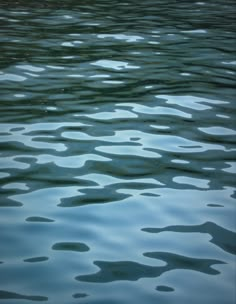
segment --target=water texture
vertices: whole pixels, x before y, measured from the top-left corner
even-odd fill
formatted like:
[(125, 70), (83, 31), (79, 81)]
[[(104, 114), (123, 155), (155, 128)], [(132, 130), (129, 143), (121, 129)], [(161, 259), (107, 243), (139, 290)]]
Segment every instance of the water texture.
[(0, 93), (0, 179), (1, 183), (0, 206), (0, 303), (24, 303), (37, 302), (65, 304), (81, 303), (92, 304), (162, 304), (183, 303), (200, 304), (234, 304), (236, 300), (236, 238), (235, 181), (236, 169), (235, 120), (236, 26), (236, 3), (230, 0), (199, 1), (151, 0), (140, 2), (132, 0), (110, 1), (105, 0), (31, 1), (2, 1), (0, 5)]

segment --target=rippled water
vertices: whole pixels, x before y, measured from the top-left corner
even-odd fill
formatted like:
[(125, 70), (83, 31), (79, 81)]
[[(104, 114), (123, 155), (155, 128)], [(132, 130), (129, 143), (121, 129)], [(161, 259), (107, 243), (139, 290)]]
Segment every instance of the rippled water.
[(1, 193), (0, 210), (0, 303), (23, 303), (41, 300), (50, 303), (143, 304), (194, 303), (235, 304), (236, 262), (235, 179), (236, 171), (235, 150), (235, 74), (236, 68), (235, 45), (235, 3), (230, 0), (199, 1), (151, 0), (140, 2), (131, 0), (111, 1), (1, 1), (0, 8), (1, 71), (0, 166)]

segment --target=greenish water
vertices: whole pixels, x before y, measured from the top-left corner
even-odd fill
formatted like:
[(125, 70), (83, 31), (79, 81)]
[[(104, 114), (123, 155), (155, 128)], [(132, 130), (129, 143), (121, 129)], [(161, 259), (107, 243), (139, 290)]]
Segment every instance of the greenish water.
[(182, 304), (233, 304), (236, 300), (236, 262), (235, 177), (236, 173), (235, 79), (236, 68), (235, 45), (235, 2), (230, 0), (200, 1), (149, 0), (141, 2), (131, 0), (111, 1), (20, 1), (1, 1), (0, 6), (0, 101), (1, 116), (0, 121), (0, 302), (22, 304), (40, 301), (49, 303), (120, 304), (139, 303)]

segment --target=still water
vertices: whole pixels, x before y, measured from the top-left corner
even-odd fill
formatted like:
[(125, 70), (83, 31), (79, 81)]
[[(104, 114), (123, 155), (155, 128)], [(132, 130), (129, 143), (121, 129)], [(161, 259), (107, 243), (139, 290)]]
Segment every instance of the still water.
[(0, 221), (0, 302), (22, 304), (40, 301), (52, 304), (127, 304), (131, 303), (164, 304), (231, 304), (235, 303), (236, 263), (235, 178), (236, 173), (235, 80), (236, 65), (235, 46), (235, 2), (230, 0), (199, 1), (149, 0), (142, 2), (132, 0), (110, 1), (105, 0), (31, 1), (2, 1), (0, 5), (0, 38), (1, 42), (0, 77), (1, 94), (0, 141), (0, 178), (1, 182)]

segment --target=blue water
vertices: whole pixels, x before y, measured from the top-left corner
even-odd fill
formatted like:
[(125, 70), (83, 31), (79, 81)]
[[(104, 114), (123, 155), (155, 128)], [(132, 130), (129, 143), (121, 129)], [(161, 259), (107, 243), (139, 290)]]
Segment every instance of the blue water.
[(87, 304), (157, 304), (234, 304), (236, 300), (236, 241), (235, 178), (236, 172), (235, 79), (236, 67), (235, 2), (230, 0), (200, 1), (149, 0), (141, 2), (131, 0), (111, 1), (100, 0), (96, 1), (4, 1), (0, 2), (0, 93), (0, 187), (0, 303), (22, 304), (39, 301), (62, 304), (82, 303)]

